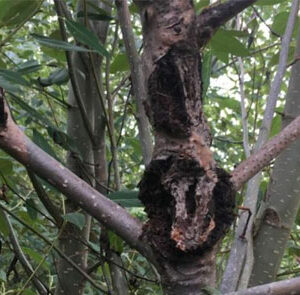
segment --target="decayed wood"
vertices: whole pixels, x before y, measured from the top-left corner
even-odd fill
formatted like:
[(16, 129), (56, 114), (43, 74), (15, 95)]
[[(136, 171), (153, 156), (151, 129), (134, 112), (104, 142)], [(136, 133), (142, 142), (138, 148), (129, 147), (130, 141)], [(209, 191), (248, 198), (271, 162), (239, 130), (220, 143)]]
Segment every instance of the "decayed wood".
[(160, 1), (146, 3), (142, 8), (144, 40), (145, 46), (143, 57), (144, 69), (147, 78), (148, 97), (146, 105), (147, 114), (154, 129), (155, 145), (153, 157), (145, 172), (144, 176), (140, 184), (140, 198), (145, 205), (150, 220), (144, 228), (144, 237), (164, 258), (173, 259), (183, 256), (202, 252), (213, 247), (224, 234), (233, 220), (234, 194), (228, 173), (217, 167), (209, 147), (211, 143), (211, 135), (202, 110), (201, 60), (195, 27), (197, 22), (193, 5), (190, 1)]

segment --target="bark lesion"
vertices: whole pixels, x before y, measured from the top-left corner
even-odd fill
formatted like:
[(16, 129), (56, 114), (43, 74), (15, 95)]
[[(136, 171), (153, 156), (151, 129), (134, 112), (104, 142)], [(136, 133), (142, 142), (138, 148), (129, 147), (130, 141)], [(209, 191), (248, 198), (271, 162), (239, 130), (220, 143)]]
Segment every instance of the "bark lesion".
[(234, 218), (233, 210), (235, 205), (234, 194), (229, 178), (229, 174), (220, 168), (216, 168), (214, 180), (207, 173), (197, 160), (190, 158), (183, 158), (173, 155), (164, 160), (154, 160), (148, 167), (140, 184), (140, 198), (144, 204), (149, 220), (144, 228), (144, 237), (165, 259), (170, 259), (202, 253), (214, 246), (220, 238), (222, 238), (231, 224)]
[[(235, 205), (234, 193), (229, 174), (217, 167), (210, 149), (211, 139), (210, 131), (202, 110), (201, 59), (195, 31), (195, 16), (191, 2), (181, 1), (174, 1), (172, 5), (167, 1), (157, 1), (148, 5), (146, 9), (151, 12), (151, 23), (144, 19), (144, 32), (145, 42), (144, 61), (147, 57), (147, 75), (148, 98), (146, 104), (147, 114), (154, 129), (155, 141), (155, 146), (152, 160), (148, 166), (139, 185), (140, 191), (139, 197), (145, 206), (149, 219), (145, 226), (142, 238), (150, 244), (157, 255), (171, 261), (180, 258), (191, 258), (211, 250), (224, 235), (234, 219), (233, 209)], [(159, 56), (161, 48), (165, 51)], [(152, 63), (149, 67), (149, 59)]]

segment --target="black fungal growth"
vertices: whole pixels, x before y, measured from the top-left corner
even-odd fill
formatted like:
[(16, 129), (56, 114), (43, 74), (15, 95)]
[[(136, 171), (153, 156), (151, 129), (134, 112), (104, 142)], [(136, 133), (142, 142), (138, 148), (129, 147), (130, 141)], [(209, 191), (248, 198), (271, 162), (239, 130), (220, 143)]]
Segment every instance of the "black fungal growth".
[[(195, 238), (198, 235), (193, 235), (194, 231), (203, 230), (193, 226), (190, 221), (198, 217), (193, 215), (201, 212), (201, 208), (196, 208), (197, 204), (201, 205), (201, 201), (196, 202), (195, 197), (196, 184), (206, 175), (204, 171), (197, 162), (191, 159), (179, 159), (174, 156), (171, 156), (165, 160), (153, 160), (146, 170), (142, 180), (139, 185), (140, 191), (139, 197), (145, 206), (149, 219), (144, 228), (144, 233), (142, 238), (146, 240), (160, 256), (168, 260), (175, 259), (179, 257), (195, 255), (203, 253), (216, 244), (218, 240), (224, 236), (234, 219), (235, 193), (229, 180), (229, 174), (222, 169), (217, 168), (216, 173), (218, 177), (218, 181), (215, 186), (209, 205), (209, 211), (203, 221), (201, 226), (206, 227), (213, 223), (214, 227), (208, 231), (208, 235), (204, 240), (200, 241)], [(187, 245), (191, 245), (190, 249), (183, 250), (178, 248), (175, 241), (171, 237), (171, 232), (176, 220), (176, 208), (180, 207), (179, 202), (185, 202), (186, 211), (188, 216), (179, 220), (177, 219), (177, 224), (185, 234), (185, 238), (188, 240)], [(173, 188), (177, 183), (180, 188), (182, 181), (186, 182), (188, 188), (184, 199), (176, 199)], [(172, 178), (172, 184), (167, 180)]]
[(148, 85), (148, 92), (150, 100), (150, 107), (151, 111), (148, 115), (155, 130), (162, 132), (173, 137), (182, 138), (189, 137), (191, 124), (185, 103), (185, 97), (183, 85), (181, 81), (179, 69), (176, 65), (176, 55), (174, 50), (170, 50), (166, 55), (157, 62), (156, 68), (149, 78)]

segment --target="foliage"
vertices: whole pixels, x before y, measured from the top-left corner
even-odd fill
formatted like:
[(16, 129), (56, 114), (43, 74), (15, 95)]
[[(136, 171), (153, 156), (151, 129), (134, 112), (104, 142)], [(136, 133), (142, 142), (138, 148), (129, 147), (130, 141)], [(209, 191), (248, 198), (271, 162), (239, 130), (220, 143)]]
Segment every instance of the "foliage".
[[(66, 120), (68, 81), (69, 80), (66, 61), (62, 50), (92, 52), (108, 57), (111, 63), (110, 72), (110, 89), (112, 93), (128, 75), (129, 66), (122, 38), (118, 40), (117, 47), (112, 56), (109, 56), (114, 35), (116, 11), (111, 17), (101, 10), (94, 14), (87, 14), (90, 19), (111, 22), (107, 44), (101, 44), (95, 35), (83, 25), (73, 21), (67, 21), (69, 42), (62, 41), (58, 28), (57, 18), (51, 1), (0, 0), (0, 86), (6, 89), (8, 99), (15, 119), (29, 137), (45, 151), (63, 163), (67, 152), (72, 152), (80, 158), (78, 150), (66, 133)], [(269, 27), (256, 18), (252, 9), (246, 10), (242, 17), (242, 26), (236, 30), (236, 22), (232, 21), (225, 27), (219, 30), (204, 50), (202, 71), (205, 95), (205, 110), (213, 135), (213, 146), (216, 161), (225, 169), (230, 170), (244, 159), (238, 76), (237, 57), (242, 57), (246, 72), (245, 89), (250, 141), (252, 146), (255, 142), (270, 85), (278, 60), (279, 48), (279, 38), (272, 33), (269, 28), (281, 35), (285, 26), (290, 2), (277, 0), (259, 0), (257, 9)], [(132, 212), (140, 218), (146, 219), (137, 199), (137, 186), (143, 170), (141, 148), (137, 135), (137, 127), (135, 118), (136, 106), (130, 94), (130, 83), (128, 79), (114, 96), (114, 126), (116, 130), (122, 182), (122, 191), (110, 193), (109, 197), (125, 207), (131, 208)], [(22, 220), (40, 233), (51, 242), (56, 241), (58, 232), (51, 217), (44, 208), (30, 182), (25, 169), (0, 150), (0, 184), (8, 187), (6, 194), (8, 201), (7, 207)], [(122, 258), (128, 274), (132, 294), (161, 294), (161, 287), (155, 282), (157, 278), (150, 264), (138, 253), (123, 246), (122, 241), (112, 238), (118, 249), (123, 249)], [(1, 213), (0, 215), (0, 237), (1, 241), (0, 272), (0, 294), (7, 294), (13, 290), (18, 291), (23, 287), (27, 277), (22, 267), (17, 264), (12, 272), (6, 273), (14, 257), (8, 237), (8, 227)], [(34, 268), (40, 263), (45, 253), (46, 243), (36, 236), (25, 226), (10, 218), (25, 253)], [(294, 276), (293, 269), (298, 263), (300, 236), (296, 233), (300, 223), (299, 217), (283, 261), (281, 273), (288, 273), (281, 276), (290, 277)], [(54, 288), (57, 280), (55, 265), (56, 252), (46, 257), (45, 261), (38, 270), (38, 275), (50, 288)], [(287, 87), (288, 73), (285, 78), (277, 111), (272, 127), (272, 137), (279, 132), (281, 124), (281, 113)], [(60, 208), (64, 208), (64, 199), (51, 185), (41, 181), (43, 187), (53, 202)], [(221, 268), (217, 271), (220, 278), (232, 236), (230, 233), (225, 240), (218, 258)], [(63, 219), (82, 229), (84, 222), (82, 213), (64, 214)], [(142, 44), (138, 12), (131, 6), (132, 19), (138, 45)], [(99, 259), (101, 252), (96, 240), (91, 240), (89, 262)], [(104, 285), (107, 263), (94, 274)], [(199, 0), (194, 2), (199, 13), (210, 1)], [(270, 169), (264, 169), (264, 184), (269, 183)], [(92, 233), (99, 236), (99, 227), (93, 223)], [(23, 294), (35, 294), (33, 287), (27, 287)], [(107, 138), (107, 158), (111, 159), (108, 136)], [(74, 9), (74, 1), (65, 1), (70, 9)], [(86, 294), (92, 294), (92, 287), (87, 283)], [(261, 185), (261, 195), (266, 194), (266, 185)], [(84, 17), (83, 12), (78, 12), (78, 18)], [(295, 39), (291, 46), (292, 53), (295, 47)], [(216, 294), (211, 289), (208, 294)], [(243, 197), (240, 193), (238, 202)], [(294, 59), (291, 53), (290, 62)], [(148, 281), (140, 278), (145, 277)]]

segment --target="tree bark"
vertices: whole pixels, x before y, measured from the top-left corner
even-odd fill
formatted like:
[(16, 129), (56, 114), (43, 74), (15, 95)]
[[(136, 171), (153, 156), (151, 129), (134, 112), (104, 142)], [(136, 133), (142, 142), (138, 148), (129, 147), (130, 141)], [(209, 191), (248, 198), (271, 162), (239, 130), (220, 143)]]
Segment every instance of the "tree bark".
[[(88, 183), (95, 187), (95, 153), (102, 159), (105, 157), (105, 149), (101, 148), (105, 143), (105, 121), (102, 106), (101, 106), (92, 69), (91, 61), (88, 54), (73, 53), (71, 62), (73, 67), (78, 91), (85, 111), (88, 116), (83, 118), (77, 103), (76, 94), (70, 82), (69, 88), (68, 103), (74, 107), (68, 109), (67, 133), (77, 147), (79, 154), (68, 152), (67, 163), (67, 167), (73, 172)], [(67, 223), (59, 240), (59, 245), (61, 250), (84, 270), (87, 268), (88, 249), (84, 244), (89, 240), (91, 217), (83, 211), (72, 200), (66, 200), (65, 205), (66, 213), (81, 212), (85, 217), (86, 221), (85, 226), (82, 230), (71, 223)], [(70, 294), (79, 295), (83, 294), (85, 283), (85, 279), (63, 259), (59, 257), (57, 267), (57, 274), (58, 278), (56, 290), (56, 295), (65, 294)], [(94, 22), (88, 20), (89, 28), (98, 35), (101, 42), (105, 43), (109, 22)], [(94, 54), (93, 59), (97, 77), (100, 77), (100, 69), (102, 57)], [(77, 3), (77, 11), (84, 11), (84, 1), (80, 0)], [(98, 6), (102, 6), (109, 14), (111, 7), (106, 6), (104, 8), (100, 1), (94, 0), (93, 3)], [(86, 126), (91, 126), (91, 130), (93, 139), (91, 140), (91, 135), (87, 131)], [(93, 11), (88, 5), (87, 11)], [(102, 169), (106, 170), (105, 163)]]
[(203, 114), (201, 80), (201, 60), (195, 27), (197, 22), (192, 1), (166, 1), (159, 0), (140, 3), (144, 41), (143, 63), (148, 95), (146, 106), (146, 111), (154, 130), (155, 143), (153, 156), (140, 183), (140, 199), (144, 204), (149, 220), (144, 228), (143, 240), (151, 245), (159, 260), (159, 270), (162, 275), (162, 284), (166, 294), (201, 294), (201, 288), (215, 283), (215, 258), (218, 242), (223, 236), (233, 220), (234, 192), (228, 173), (217, 167), (209, 147), (211, 143), (210, 131)]
[[(250, 286), (255, 286), (259, 284), (267, 283), (275, 280), (291, 229), (295, 221), (295, 219), (300, 203), (299, 195), (300, 189), (300, 183), (299, 179), (300, 171), (300, 159), (299, 155), (300, 147), (300, 142), (298, 139), (282, 153), (275, 162), (267, 194), (261, 205), (258, 215), (259, 219), (255, 226), (254, 249), (254, 254), (255, 260), (250, 282)], [(299, 91), (300, 65), (298, 62), (293, 65), (286, 103), (282, 118), (282, 127), (287, 126), (293, 118), (300, 115)], [(300, 36), (299, 34), (295, 56), (300, 56)]]

